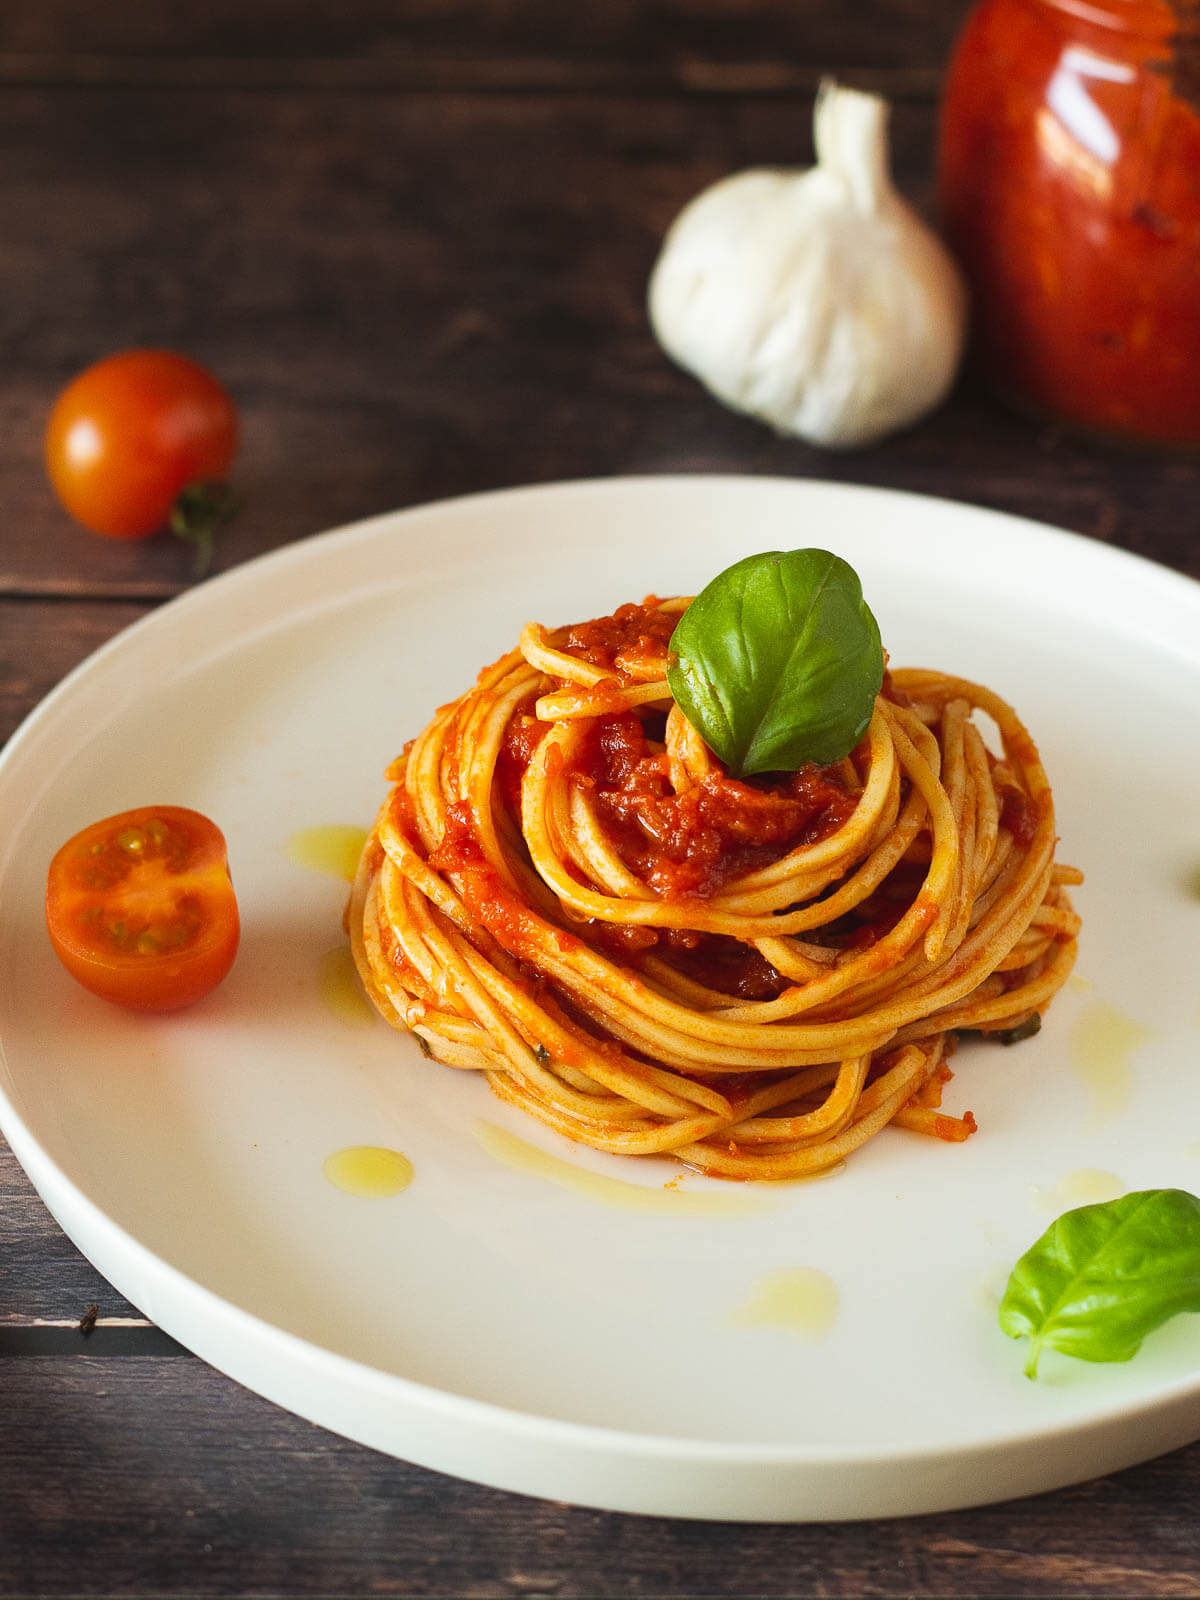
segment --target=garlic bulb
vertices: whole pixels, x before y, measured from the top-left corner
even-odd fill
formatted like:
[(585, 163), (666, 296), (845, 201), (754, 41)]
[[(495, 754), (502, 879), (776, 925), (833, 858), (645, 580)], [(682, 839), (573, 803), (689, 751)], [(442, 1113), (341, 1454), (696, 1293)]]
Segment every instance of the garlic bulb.
[(814, 130), (817, 165), (805, 171), (748, 170), (707, 188), (683, 210), (669, 231), (649, 285), (649, 310), (655, 333), (668, 354), (728, 405), (819, 445), (846, 447), (867, 444), (918, 419), (945, 397), (959, 365), (965, 332), (966, 294), (961, 274), (947, 250), (892, 187), (888, 167), (887, 104), (878, 97), (824, 83), (815, 104)]

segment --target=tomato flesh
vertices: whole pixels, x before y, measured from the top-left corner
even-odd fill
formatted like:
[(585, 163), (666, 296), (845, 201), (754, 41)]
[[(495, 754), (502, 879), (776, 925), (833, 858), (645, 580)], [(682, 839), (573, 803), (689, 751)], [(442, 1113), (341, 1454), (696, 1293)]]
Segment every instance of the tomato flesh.
[(147, 537), (166, 525), (178, 496), (189, 485), (226, 479), (235, 456), (238, 433), (236, 411), (228, 392), (203, 366), (170, 351), (132, 349), (104, 359), (81, 373), (61, 392), (51, 414), (45, 440), (46, 466), (54, 488), (67, 511), (89, 530), (114, 539), (133, 540)]
[(47, 875), (46, 924), (55, 953), (74, 978), (92, 993), (129, 1009), (166, 1012), (188, 1006), (211, 992), (229, 972), (238, 947), (241, 926), (222, 833), (207, 817), (183, 807), (153, 806), (128, 811), (93, 824), (69, 840), (55, 855)]

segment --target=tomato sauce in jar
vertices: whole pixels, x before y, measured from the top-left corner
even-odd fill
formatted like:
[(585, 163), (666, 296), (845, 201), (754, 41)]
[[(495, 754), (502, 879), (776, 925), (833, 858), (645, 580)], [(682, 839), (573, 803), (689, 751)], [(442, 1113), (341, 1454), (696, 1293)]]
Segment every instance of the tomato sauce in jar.
[(971, 13), (952, 59), (944, 95), (939, 143), (939, 187), (943, 226), (971, 282), (975, 363), (1001, 394), (1020, 405), (1103, 435), (1172, 446), (1200, 446), (1200, 0), (982, 0)]

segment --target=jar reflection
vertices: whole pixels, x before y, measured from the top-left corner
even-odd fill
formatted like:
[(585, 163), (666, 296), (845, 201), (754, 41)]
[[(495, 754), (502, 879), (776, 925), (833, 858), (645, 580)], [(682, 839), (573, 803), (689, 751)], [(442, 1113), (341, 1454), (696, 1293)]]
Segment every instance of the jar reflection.
[(1170, 444), (1200, 444), (1200, 36), (1195, 5), (1173, 7), (1164, 0), (1106, 0), (1098, 5), (1049, 0), (985, 0), (970, 16), (948, 74), (940, 132), (939, 181), (944, 226), (972, 281), (974, 358), (1000, 391), (1015, 401), (1100, 432)]

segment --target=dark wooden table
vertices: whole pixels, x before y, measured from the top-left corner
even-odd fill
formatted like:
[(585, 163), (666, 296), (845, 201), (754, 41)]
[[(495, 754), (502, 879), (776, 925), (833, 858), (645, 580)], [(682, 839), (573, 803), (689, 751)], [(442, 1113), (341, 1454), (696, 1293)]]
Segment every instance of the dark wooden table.
[[(188, 584), (188, 551), (168, 539), (113, 545), (75, 529), (53, 502), (41, 469), (41, 432), (56, 389), (90, 359), (132, 344), (177, 347), (213, 366), (235, 393), (243, 415), (245, 509), (220, 543), (217, 570), (354, 518), (447, 495), (525, 482), (635, 472), (714, 470), (834, 478), (952, 496), (1049, 520), (1200, 576), (1200, 462), (1118, 456), (1008, 415), (965, 380), (946, 407), (911, 433), (855, 455), (824, 454), (723, 411), (660, 355), (644, 315), (645, 281), (663, 230), (684, 200), (717, 175), (750, 164), (807, 162), (812, 91), (826, 71), (893, 97), (895, 166), (902, 189), (929, 209), (937, 90), (965, 0), (790, 0), (614, 0), (570, 8), (549, 0), (216, 0), (188, 9), (141, 1), (9, 0), (0, 17), (0, 505), (0, 740), (88, 652)], [(698, 1524), (604, 1514), (477, 1488), (376, 1454), (296, 1419), (229, 1382), (154, 1329), (65, 1241), (6, 1148), (0, 1151), (0, 1594), (312, 1595), (340, 1591), (425, 1595), (1200, 1594), (1200, 1446), (1084, 1486), (1018, 1503), (893, 1523), (784, 1527)], [(91, 1304), (101, 1321), (86, 1339), (76, 1325)]]

